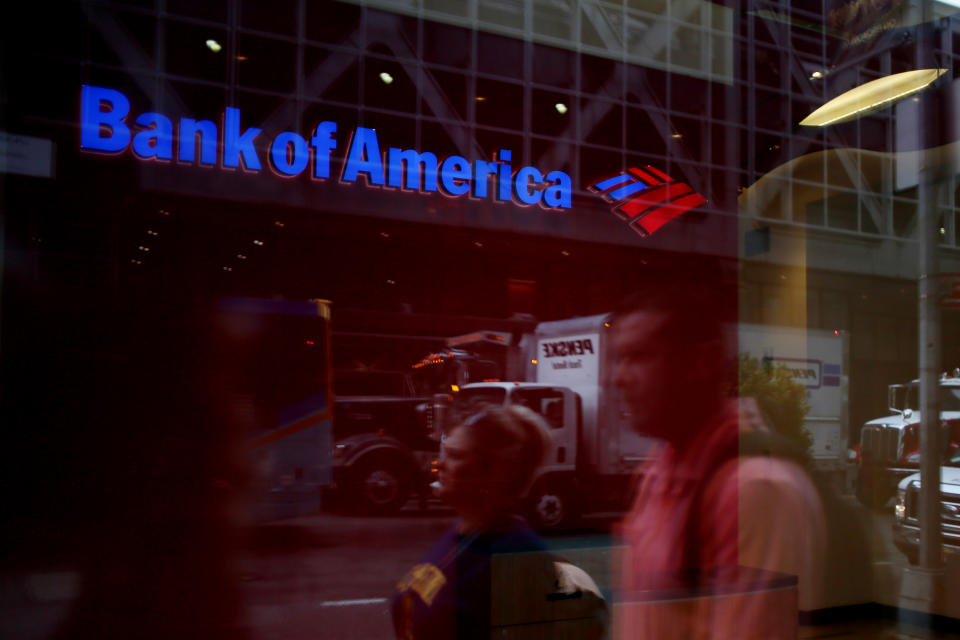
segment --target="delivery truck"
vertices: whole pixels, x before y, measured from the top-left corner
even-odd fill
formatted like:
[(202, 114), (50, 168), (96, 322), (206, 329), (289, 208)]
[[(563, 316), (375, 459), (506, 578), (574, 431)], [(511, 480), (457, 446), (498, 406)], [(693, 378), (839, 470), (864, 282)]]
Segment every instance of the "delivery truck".
[[(867, 421), (860, 430), (860, 454), (857, 467), (856, 494), (861, 503), (869, 507), (880, 508), (886, 506), (902, 479), (918, 471), (920, 464), (920, 434), (921, 414), (919, 410), (919, 379), (906, 384), (888, 385), (888, 409), (891, 415)], [(940, 422), (943, 440), (947, 444), (956, 442), (960, 436), (960, 368), (950, 373), (944, 372), (939, 381)]]
[(737, 331), (739, 352), (748, 354), (766, 364), (785, 367), (793, 380), (805, 388), (809, 408), (804, 423), (813, 443), (810, 452), (815, 468), (820, 472), (834, 475), (838, 479), (845, 479), (849, 465), (847, 454), (848, 432), (848, 336), (845, 332), (748, 324), (740, 324)]
[[(633, 430), (631, 416), (619, 390), (613, 386), (611, 375), (616, 356), (610, 342), (611, 313), (542, 323), (532, 333), (522, 337), (518, 346), (526, 355), (526, 371), (521, 379), (465, 385), (455, 397), (458, 404), (479, 401), (525, 405), (541, 415), (550, 427), (556, 444), (549, 460), (539, 471), (525, 499), (529, 519), (540, 529), (557, 528), (580, 516), (622, 512), (629, 504), (637, 467), (647, 459), (655, 442)], [(826, 471), (844, 471), (846, 456), (846, 380), (847, 344), (845, 335), (828, 332), (753, 325), (738, 326), (739, 349), (771, 364), (787, 366), (793, 378), (806, 388), (810, 410), (805, 424), (813, 437), (812, 456), (817, 467)]]

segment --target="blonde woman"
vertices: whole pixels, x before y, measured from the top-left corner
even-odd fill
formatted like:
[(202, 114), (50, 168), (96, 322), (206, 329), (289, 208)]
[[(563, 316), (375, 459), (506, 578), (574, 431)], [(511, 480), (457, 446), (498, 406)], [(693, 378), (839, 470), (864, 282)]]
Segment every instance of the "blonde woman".
[[(542, 540), (516, 512), (516, 506), (531, 482), (534, 474), (553, 446), (549, 430), (541, 417), (529, 409), (518, 406), (487, 406), (473, 412), (448, 434), (443, 444), (435, 493), (458, 512), (459, 520), (399, 582), (392, 603), (392, 613), (397, 637), (405, 640), (437, 640), (490, 637), (492, 599), (503, 596), (491, 582), (494, 557), (516, 557), (509, 554), (525, 554), (523, 562), (539, 556), (534, 573), (546, 576), (553, 583), (553, 562)], [(531, 584), (527, 591), (537, 591), (541, 587)]]

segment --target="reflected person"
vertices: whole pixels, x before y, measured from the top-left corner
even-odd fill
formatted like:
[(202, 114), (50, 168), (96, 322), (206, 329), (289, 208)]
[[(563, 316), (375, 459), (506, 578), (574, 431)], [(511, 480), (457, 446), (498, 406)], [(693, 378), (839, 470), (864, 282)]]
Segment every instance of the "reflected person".
[(494, 555), (547, 551), (543, 541), (516, 512), (516, 507), (531, 481), (535, 472), (553, 446), (549, 430), (540, 417), (528, 408), (517, 406), (488, 406), (473, 413), (450, 432), (443, 444), (435, 493), (456, 511), (459, 519), (430, 550), (398, 583), (391, 605), (396, 637), (406, 640), (435, 640), (489, 637), (491, 622), (492, 560)]
[[(741, 420), (739, 403), (727, 393), (735, 379), (734, 358), (722, 326), (733, 317), (731, 297), (718, 288), (666, 282), (629, 300), (612, 320), (612, 345), (616, 360), (612, 382), (620, 389), (636, 430), (660, 442), (639, 470), (635, 501), (621, 528), (627, 549), (622, 564), (622, 596), (628, 603), (614, 616), (615, 637), (636, 639), (695, 638), (794, 638), (797, 631), (797, 609), (814, 608), (820, 583), (825, 531), (823, 512), (816, 489), (799, 463), (778, 455), (747, 455), (742, 446), (766, 430), (757, 414)], [(733, 596), (751, 569), (768, 581), (752, 594)], [(792, 588), (780, 588), (772, 575), (799, 582), (799, 597)]]

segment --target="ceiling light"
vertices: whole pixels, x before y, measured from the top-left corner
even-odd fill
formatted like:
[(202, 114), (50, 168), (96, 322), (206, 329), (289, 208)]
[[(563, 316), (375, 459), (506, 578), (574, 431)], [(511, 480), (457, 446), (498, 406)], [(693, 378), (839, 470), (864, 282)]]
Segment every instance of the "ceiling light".
[(254, 240), (253, 243), (258, 246), (262, 246), (264, 245), (263, 241), (259, 240)]
[(562, 115), (567, 113), (568, 112), (568, 108), (564, 103), (560, 102), (559, 102), (555, 104), (555, 107), (558, 113)]
[(219, 53), (222, 49), (222, 45), (217, 41), (212, 39), (208, 39), (205, 43), (210, 50), (215, 53)]
[(818, 79), (823, 78), (824, 75), (822, 71), (816, 70), (818, 71), (814, 71), (811, 75), (811, 79)]
[(237, 55), (236, 58), (236, 60), (240, 62), (244, 62), (248, 60), (248, 57), (244, 55)]
[(920, 91), (949, 70), (938, 68), (903, 72), (875, 80), (856, 87), (831, 100), (816, 110), (799, 123), (804, 126), (825, 126), (853, 120), (867, 113), (881, 109), (900, 99)]
[(674, 133), (670, 136), (674, 139), (680, 139), (684, 136), (680, 133)]
[(475, 100), (478, 102), (482, 102), (486, 101), (487, 98), (484, 96), (476, 96)]
[(392, 83), (394, 79), (393, 79), (392, 75), (386, 72), (380, 72), (379, 77), (384, 83), (388, 85)]

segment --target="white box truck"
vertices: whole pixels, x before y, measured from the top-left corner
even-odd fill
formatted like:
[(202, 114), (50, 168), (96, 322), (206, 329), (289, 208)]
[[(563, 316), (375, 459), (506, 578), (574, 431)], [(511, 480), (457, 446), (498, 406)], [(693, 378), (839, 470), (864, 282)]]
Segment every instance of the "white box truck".
[(785, 366), (793, 380), (805, 387), (809, 409), (805, 421), (805, 425), (813, 440), (811, 452), (815, 467), (823, 472), (845, 473), (849, 464), (847, 460), (848, 425), (848, 337), (845, 332), (746, 324), (739, 324), (738, 329), (738, 345), (740, 353), (746, 353), (764, 363)]
[[(540, 470), (526, 499), (528, 514), (536, 527), (555, 528), (580, 515), (620, 512), (629, 505), (636, 468), (648, 455), (655, 441), (636, 432), (620, 391), (613, 386), (611, 372), (617, 354), (612, 352), (610, 338), (611, 314), (591, 316), (539, 323), (534, 333), (523, 336), (518, 345), (527, 358), (523, 380), (467, 384), (457, 393), (457, 402), (482, 401), (525, 405), (542, 415), (550, 426), (557, 444), (547, 463)], [(810, 408), (806, 423), (814, 441), (812, 455), (819, 469), (842, 470), (846, 457), (846, 337), (828, 332), (742, 324), (738, 328), (740, 349), (768, 362), (788, 366), (793, 377), (806, 386)]]
[(637, 434), (630, 426), (630, 419), (618, 390), (612, 386), (608, 370), (613, 358), (609, 338), (610, 314), (539, 323), (534, 333), (523, 336), (518, 346), (526, 356), (526, 381), (476, 383), (463, 386), (457, 398), (458, 403), (476, 400), (524, 405), (541, 414), (551, 427), (556, 445), (547, 463), (540, 469), (527, 497), (528, 513), (536, 527), (556, 528), (578, 515), (621, 511), (629, 501), (631, 480), (638, 465), (645, 457), (654, 441)]

